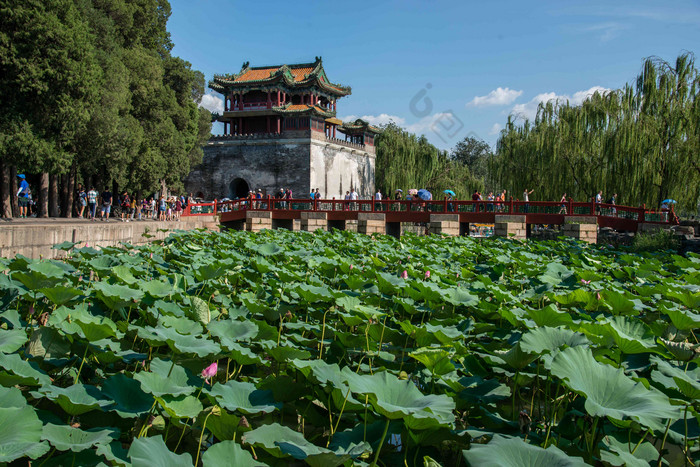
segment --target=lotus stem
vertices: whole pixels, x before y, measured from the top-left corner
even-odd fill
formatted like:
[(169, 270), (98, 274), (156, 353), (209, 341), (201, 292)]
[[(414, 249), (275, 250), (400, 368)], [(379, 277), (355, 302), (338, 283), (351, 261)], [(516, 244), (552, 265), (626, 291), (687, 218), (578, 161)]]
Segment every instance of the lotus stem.
[(186, 430), (188, 426), (189, 422), (189, 418), (188, 418), (183, 428), (180, 436), (173, 452), (177, 452), (177, 450), (180, 444)]
[(327, 444), (327, 448), (329, 444), (335, 432), (336, 432), (346, 405), (347, 400), (351, 391), (349, 387), (345, 397), (345, 398), (336, 422), (335, 427), (331, 427), (331, 435)]
[(661, 467), (662, 463), (664, 446), (665, 446), (665, 442), (667, 437), (671, 422), (671, 420), (669, 417), (667, 424), (663, 438), (661, 446), (659, 449), (659, 456), (657, 462), (657, 467)]
[(381, 439), (376, 451), (375, 454), (373, 461), (371, 465), (373, 467), (377, 466), (378, 458), (386, 436), (387, 434), (389, 425), (391, 420), (387, 419)]
[(322, 331), (321, 339), (319, 342), (319, 355), (318, 359), (320, 360), (322, 358), (323, 350), (323, 344), (325, 336), (326, 318), (327, 313), (330, 311), (330, 307), (324, 314), (323, 316)]
[(89, 346), (89, 343), (87, 343), (81, 362), (78, 372), (76, 376), (73, 385), (77, 384), (81, 373), (82, 368), (84, 364)]
[(635, 453), (637, 449), (646, 438), (646, 437), (649, 433), (651, 431), (650, 427), (645, 434), (641, 437), (639, 441), (631, 452), (631, 454), (633, 454)]
[(205, 418), (200, 435), (197, 453), (196, 458), (194, 465), (197, 466), (198, 464), (201, 448), (203, 435), (205, 430), (207, 421), (209, 417), (213, 412), (214, 411), (210, 411)]

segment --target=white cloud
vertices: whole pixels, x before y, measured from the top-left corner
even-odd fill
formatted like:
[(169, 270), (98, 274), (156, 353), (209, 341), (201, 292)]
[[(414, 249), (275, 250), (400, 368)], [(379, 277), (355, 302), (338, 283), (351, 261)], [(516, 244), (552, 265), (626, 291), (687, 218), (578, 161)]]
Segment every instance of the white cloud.
[(583, 29), (584, 32), (590, 32), (594, 33), (599, 34), (599, 40), (602, 42), (606, 42), (611, 40), (620, 35), (623, 30), (628, 29), (627, 25), (616, 22), (604, 22), (606, 23), (601, 23), (590, 26)]
[(522, 91), (512, 90), (507, 87), (505, 88), (498, 87), (497, 89), (493, 90), (484, 96), (476, 96), (466, 105), (476, 107), (481, 106), (504, 105), (508, 105), (515, 101), (522, 93)]
[(502, 126), (498, 123), (494, 123), (489, 132), (490, 135), (495, 135), (499, 134), (502, 128)]
[(213, 94), (209, 93), (210, 94), (204, 94), (199, 105), (213, 113), (222, 114), (224, 110), (223, 99), (218, 97)]
[(437, 133), (446, 132), (450, 132), (455, 125), (459, 125), (463, 126), (462, 122), (458, 119), (450, 112), (446, 112), (442, 113), (435, 113), (422, 118), (416, 123), (405, 126), (405, 129), (410, 132), (420, 135), (430, 131)]
[(572, 105), (580, 105), (586, 99), (591, 96), (596, 92), (602, 93), (609, 92), (610, 89), (599, 86), (594, 86), (588, 89), (576, 92), (571, 96), (567, 95), (559, 95), (553, 92), (543, 93), (537, 95), (532, 99), (526, 103), (522, 104), (517, 104), (512, 108), (511, 113), (516, 116), (532, 120), (536, 117), (538, 105), (544, 103), (551, 101), (563, 103), (567, 101)]
[(405, 119), (401, 117), (384, 113), (376, 116), (372, 115), (364, 115), (359, 117), (355, 115), (349, 115), (340, 119), (345, 122), (353, 122), (359, 118), (367, 122), (372, 125), (377, 126), (384, 125), (393, 122), (398, 125), (404, 125)]

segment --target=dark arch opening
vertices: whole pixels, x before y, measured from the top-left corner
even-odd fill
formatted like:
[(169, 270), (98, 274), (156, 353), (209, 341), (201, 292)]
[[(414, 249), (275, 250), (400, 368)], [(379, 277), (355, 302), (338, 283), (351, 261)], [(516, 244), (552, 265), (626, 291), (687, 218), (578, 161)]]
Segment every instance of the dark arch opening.
[(229, 198), (233, 199), (240, 198), (246, 198), (250, 190), (249, 185), (244, 179), (240, 178), (236, 178), (229, 184)]

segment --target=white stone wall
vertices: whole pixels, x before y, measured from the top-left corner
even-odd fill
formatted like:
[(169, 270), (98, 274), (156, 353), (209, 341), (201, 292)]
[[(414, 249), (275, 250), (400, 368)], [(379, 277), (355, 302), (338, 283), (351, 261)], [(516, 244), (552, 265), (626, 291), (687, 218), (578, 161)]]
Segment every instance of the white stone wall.
[(310, 161), (310, 185), (312, 189), (318, 188), (323, 199), (344, 199), (345, 193), (354, 187), (360, 198), (371, 198), (375, 191), (375, 155), (361, 150), (327, 142), (311, 140)]

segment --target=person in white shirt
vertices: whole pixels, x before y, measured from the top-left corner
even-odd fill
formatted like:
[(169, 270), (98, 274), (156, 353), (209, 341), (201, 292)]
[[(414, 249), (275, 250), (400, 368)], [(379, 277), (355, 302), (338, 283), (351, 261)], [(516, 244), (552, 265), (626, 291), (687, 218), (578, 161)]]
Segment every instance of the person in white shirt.
[(375, 195), (375, 200), (382, 200), (382, 195), (380, 190), (379, 189)]
[[(525, 189), (523, 195), (523, 201), (525, 201), (527, 203), (529, 202), (529, 196), (534, 190), (527, 191), (529, 190)], [(526, 214), (529, 210), (529, 204), (526, 204), (524, 206), (524, 211)]]

